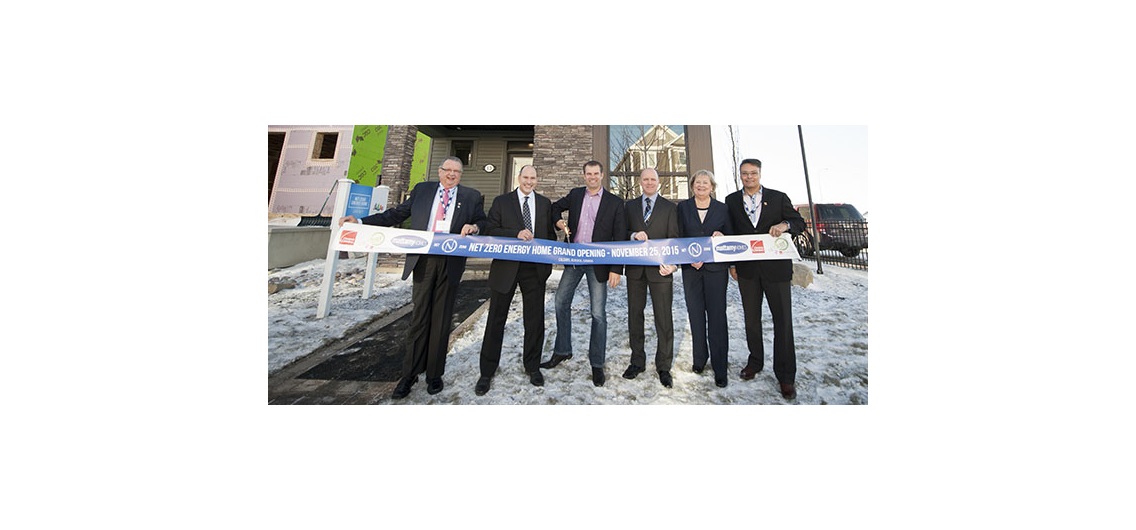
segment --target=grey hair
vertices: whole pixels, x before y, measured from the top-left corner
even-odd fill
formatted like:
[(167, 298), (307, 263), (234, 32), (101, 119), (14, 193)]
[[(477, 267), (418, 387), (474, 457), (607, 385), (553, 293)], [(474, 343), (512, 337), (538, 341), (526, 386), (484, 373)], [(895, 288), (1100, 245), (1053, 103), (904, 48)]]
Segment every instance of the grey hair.
[(456, 156), (449, 156), (442, 161), (439, 165), (440, 170), (446, 161), (452, 161), (457, 163), (464, 168), (464, 161)]
[(694, 190), (693, 186), (697, 177), (705, 175), (709, 178), (712, 188), (712, 192), (716, 191), (716, 181), (714, 175), (711, 171), (705, 170), (699, 170), (693, 174), (689, 182), (690, 193), (693, 195), (694, 194)]

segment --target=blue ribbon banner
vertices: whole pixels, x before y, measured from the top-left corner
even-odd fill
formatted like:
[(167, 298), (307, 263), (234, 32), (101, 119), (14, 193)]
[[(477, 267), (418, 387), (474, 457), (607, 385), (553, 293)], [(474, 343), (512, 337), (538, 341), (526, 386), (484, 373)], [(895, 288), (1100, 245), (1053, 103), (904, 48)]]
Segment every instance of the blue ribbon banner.
[(447, 255), (569, 265), (611, 264), (634, 265), (683, 264), (698, 262), (727, 262), (778, 259), (800, 259), (788, 233), (776, 238), (768, 234), (756, 235), (660, 239), (656, 240), (586, 243), (569, 243), (538, 239), (527, 241), (511, 238), (431, 232), (346, 223), (335, 234), (335, 249), (341, 251)]

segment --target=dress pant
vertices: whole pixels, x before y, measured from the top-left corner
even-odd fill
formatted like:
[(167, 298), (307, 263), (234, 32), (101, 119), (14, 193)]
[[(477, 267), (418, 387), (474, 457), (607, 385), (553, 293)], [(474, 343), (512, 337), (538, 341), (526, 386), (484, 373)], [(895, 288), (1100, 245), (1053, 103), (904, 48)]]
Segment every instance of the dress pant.
[(631, 354), (630, 365), (646, 370), (645, 337), (645, 309), (648, 290), (652, 301), (657, 339), (657, 346), (655, 358), (655, 367), (657, 371), (670, 371), (673, 363), (674, 340), (672, 307), (673, 297), (673, 277), (667, 277), (665, 281), (651, 282), (642, 277), (636, 278), (629, 274), (627, 278), (628, 300), (628, 325)]
[(541, 272), (541, 265), (529, 263), (520, 263), (513, 284), (505, 294), (491, 289), (487, 326), (480, 354), (480, 372), (483, 377), (493, 377), (499, 365), (505, 327), (511, 303), (518, 285), (520, 286), (522, 296), (524, 331), (522, 360), (525, 372), (530, 373), (539, 369), (542, 349), (545, 335), (544, 316), (544, 302), (546, 278)]
[(726, 377), (728, 372), (728, 352), (729, 346), (728, 327), (726, 318), (728, 274), (726, 269), (711, 271), (704, 268), (683, 267), (682, 275), (685, 297), (691, 329), (693, 361), (694, 366), (706, 366), (708, 358), (716, 378)]
[(793, 332), (790, 281), (774, 282), (757, 278), (748, 280), (739, 276), (738, 280), (745, 318), (747, 343), (749, 351), (748, 364), (761, 369), (764, 365), (764, 350), (761, 305), (763, 296), (768, 302), (773, 322), (774, 339), (773, 344), (773, 371), (780, 384), (795, 384), (796, 365)]
[(402, 375), (405, 379), (425, 372), (427, 380), (441, 378), (444, 372), (449, 339), (452, 323), (457, 286), (448, 281), (447, 260), (446, 256), (423, 255), (419, 259), (415, 269), (422, 268), (421, 278), (416, 274), (412, 286), (412, 295), (413, 307), (409, 336), (411, 347), (403, 361)]

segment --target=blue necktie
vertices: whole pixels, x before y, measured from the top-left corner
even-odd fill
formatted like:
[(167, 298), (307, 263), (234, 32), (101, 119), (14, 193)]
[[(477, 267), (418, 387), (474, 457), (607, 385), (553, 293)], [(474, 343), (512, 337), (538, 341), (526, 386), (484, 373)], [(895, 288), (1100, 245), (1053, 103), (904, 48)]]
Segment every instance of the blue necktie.
[(644, 223), (649, 219), (651, 211), (651, 199), (648, 197), (645, 198), (646, 205), (644, 211)]

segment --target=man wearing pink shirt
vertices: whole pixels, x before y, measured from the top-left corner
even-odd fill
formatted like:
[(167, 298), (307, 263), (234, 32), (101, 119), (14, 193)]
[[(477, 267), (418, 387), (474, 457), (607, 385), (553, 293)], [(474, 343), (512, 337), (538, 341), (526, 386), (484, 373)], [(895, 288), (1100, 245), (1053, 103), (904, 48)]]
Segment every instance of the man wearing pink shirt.
[[(606, 356), (607, 322), (606, 308), (607, 288), (619, 286), (622, 265), (565, 265), (555, 297), (557, 331), (552, 358), (539, 366), (549, 369), (572, 357), (571, 308), (576, 289), (582, 278), (587, 278), (591, 310), (591, 325), (588, 355), (594, 386), (603, 386), (605, 381), (604, 364)], [(556, 227), (567, 232), (569, 242), (582, 243), (625, 240), (627, 233), (624, 202), (603, 188), (603, 165), (593, 160), (583, 166), (584, 187), (572, 189), (567, 195), (552, 204), (552, 218), (557, 219)], [(565, 210), (570, 214), (566, 223), (561, 217)]]

